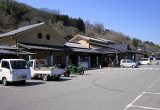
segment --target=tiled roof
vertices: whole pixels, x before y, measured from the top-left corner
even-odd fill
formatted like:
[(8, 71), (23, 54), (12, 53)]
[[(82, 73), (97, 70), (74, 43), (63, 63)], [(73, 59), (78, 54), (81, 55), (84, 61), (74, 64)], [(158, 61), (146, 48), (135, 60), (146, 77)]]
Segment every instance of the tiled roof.
[(52, 50), (59, 51), (63, 51), (66, 49), (64, 47), (54, 46), (43, 45), (35, 44), (19, 43), (18, 42), (18, 46), (24, 48), (28, 49), (32, 49), (45, 50)]
[(33, 44), (19, 43), (18, 42), (18, 46), (19, 46), (26, 49), (32, 49), (45, 50), (60, 51), (73, 52), (77, 52), (92, 53), (101, 53), (98, 51), (93, 49), (83, 48), (69, 47), (65, 47), (51, 46), (43, 45)]
[(26, 51), (18, 51), (15, 53), (23, 55), (28, 55), (37, 54), (35, 53), (34, 53)]
[(0, 34), (0, 37), (11, 36), (24, 31), (34, 28), (40, 26), (44, 24), (44, 22), (36, 24), (35, 24), (22, 27), (19, 28), (15, 30), (2, 34)]
[(128, 48), (129, 45), (125, 43), (119, 44), (121, 43), (117, 43), (113, 45), (108, 45), (107, 47), (117, 50), (121, 52), (125, 52), (129, 49)]
[(113, 53), (128, 52), (135, 53), (139, 53), (137, 52), (132, 50), (128, 50), (126, 46), (124, 45), (119, 46), (118, 49), (116, 49), (112, 47), (96, 49), (86, 48), (75, 47), (63, 46), (65, 47), (54, 46), (42, 45), (34, 44), (18, 43), (18, 46), (26, 49), (31, 49), (46, 50), (58, 51), (71, 52), (75, 52), (90, 53), (95, 53), (102, 54)]
[(0, 54), (15, 54), (17, 53), (9, 50), (6, 50), (0, 49)]
[(34, 53), (20, 50), (10, 50), (4, 49), (0, 49), (0, 54), (3, 55), (18, 55), (16, 54), (23, 55), (23, 54), (27, 55), (36, 54)]
[(101, 40), (95, 38), (84, 36), (80, 35), (76, 35), (78, 36), (85, 39), (89, 40), (93, 40), (101, 42)]
[(106, 43), (106, 44), (110, 42), (114, 43), (114, 41), (108, 40), (98, 37), (97, 38), (89, 37), (81, 35), (77, 34), (79, 35), (77, 35), (70, 40), (69, 42), (71, 42), (78, 37), (88, 40), (92, 42), (97, 42)]
[(80, 44), (76, 43), (66, 43), (65, 46), (69, 47), (66, 49), (71, 49), (69, 51), (80, 52), (84, 52), (88, 53), (86, 52), (91, 53), (104, 53), (102, 54), (109, 53), (117, 53), (118, 51), (114, 49), (109, 48), (105, 47), (107, 48), (95, 49), (93, 49), (85, 47)]
[(78, 43), (72, 43), (68, 42), (64, 44), (66, 45), (64, 46), (71, 47), (84, 48), (88, 48)]
[(12, 50), (13, 49), (17, 49), (17, 48), (4, 45), (0, 45), (0, 49), (7, 49)]
[(119, 53), (119, 51), (111, 48), (102, 48), (100, 49), (95, 49), (98, 51), (102, 53), (102, 54), (115, 53)]
[(115, 44), (117, 42), (109, 40), (99, 37), (97, 37), (98, 39), (107, 43), (114, 43)]

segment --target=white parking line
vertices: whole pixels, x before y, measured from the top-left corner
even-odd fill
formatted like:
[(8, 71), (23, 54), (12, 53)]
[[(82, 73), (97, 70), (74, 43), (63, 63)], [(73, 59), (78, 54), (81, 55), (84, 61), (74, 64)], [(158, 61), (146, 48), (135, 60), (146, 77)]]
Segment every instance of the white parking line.
[(149, 92), (145, 92), (143, 93), (155, 95), (160, 95), (160, 93)]
[(159, 70), (159, 68), (118, 68), (121, 69), (125, 69), (125, 70), (127, 69), (132, 70), (130, 69), (135, 70)]
[[(156, 95), (160, 95), (160, 93), (148, 92), (145, 92), (145, 91), (143, 92), (139, 95), (130, 103), (122, 110), (126, 110), (131, 107), (135, 107), (144, 109), (153, 110), (160, 110), (160, 108), (144, 107), (142, 106), (135, 106), (134, 103), (138, 100), (145, 94), (151, 94)], [(153, 87), (155, 82), (157, 82), (157, 80), (155, 80), (151, 85), (146, 88), (146, 91), (148, 90)], [(159, 78), (158, 77), (158, 79), (159, 79)]]
[[(126, 110), (131, 107), (139, 108), (149, 110), (160, 110), (160, 108), (154, 108), (150, 107), (138, 106), (134, 105), (134, 103), (138, 100), (145, 94), (159, 95), (160, 95), (160, 93), (148, 92), (142, 92), (139, 96), (134, 99), (131, 103), (126, 106), (123, 110)], [(154, 85), (152, 85), (147, 88), (150, 88)]]
[(139, 108), (150, 110), (160, 110), (160, 108), (155, 108), (149, 107), (137, 106), (133, 105), (130, 107)]
[(126, 106), (123, 110), (127, 110), (128, 108), (132, 107), (135, 102), (143, 96), (144, 92), (142, 92), (139, 96), (134, 99), (131, 103)]

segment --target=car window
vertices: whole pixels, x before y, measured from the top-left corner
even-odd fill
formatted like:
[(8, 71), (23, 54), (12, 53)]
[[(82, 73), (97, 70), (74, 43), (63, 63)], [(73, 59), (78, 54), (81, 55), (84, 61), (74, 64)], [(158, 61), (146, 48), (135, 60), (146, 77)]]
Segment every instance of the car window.
[(33, 65), (33, 61), (31, 61), (28, 63), (28, 67), (32, 67)]
[(5, 61), (2, 62), (2, 67), (5, 68), (10, 69), (9, 62)]
[(26, 61), (10, 61), (12, 69), (28, 69), (29, 68)]

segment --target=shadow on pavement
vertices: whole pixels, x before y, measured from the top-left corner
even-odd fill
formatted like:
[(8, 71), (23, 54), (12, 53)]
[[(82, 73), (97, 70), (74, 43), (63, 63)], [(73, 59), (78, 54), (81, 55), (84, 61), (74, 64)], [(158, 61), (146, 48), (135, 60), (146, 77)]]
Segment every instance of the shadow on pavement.
[(61, 78), (58, 80), (49, 80), (51, 81), (62, 82), (72, 80), (72, 78), (71, 80), (68, 76), (68, 78)]
[(9, 86), (15, 86), (22, 87), (29, 86), (33, 86), (45, 84), (45, 82), (34, 82), (36, 81), (32, 82), (31, 81), (29, 82), (25, 82), (27, 83), (23, 84), (19, 82), (15, 82), (9, 83)]
[(93, 75), (91, 74), (82, 74), (85, 75)]
[(60, 78), (72, 78), (79, 77), (75, 75), (71, 75), (68, 77), (63, 76)]

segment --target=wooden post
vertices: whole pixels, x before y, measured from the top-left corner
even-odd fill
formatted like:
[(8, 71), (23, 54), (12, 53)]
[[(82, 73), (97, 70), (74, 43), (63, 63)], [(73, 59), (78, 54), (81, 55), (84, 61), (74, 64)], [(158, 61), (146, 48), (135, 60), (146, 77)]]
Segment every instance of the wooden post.
[(69, 55), (66, 55), (66, 66), (70, 65), (69, 64)]
[(91, 67), (91, 63), (90, 56), (89, 55), (89, 60), (88, 64), (89, 62), (88, 67), (90, 68)]
[(32, 55), (29, 55), (28, 60), (31, 60), (32, 59)]
[(80, 59), (81, 58), (79, 54), (78, 59), (78, 64), (79, 66), (81, 62)]
[(98, 67), (99, 65), (99, 60), (97, 55), (96, 57), (96, 63)]
[(53, 66), (53, 55), (50, 55), (50, 66)]

